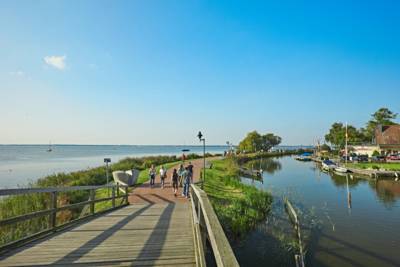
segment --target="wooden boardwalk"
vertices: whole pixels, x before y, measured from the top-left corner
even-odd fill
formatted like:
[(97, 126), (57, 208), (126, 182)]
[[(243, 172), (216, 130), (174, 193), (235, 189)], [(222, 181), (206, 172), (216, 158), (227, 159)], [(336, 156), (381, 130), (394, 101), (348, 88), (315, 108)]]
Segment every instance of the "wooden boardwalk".
[[(173, 170), (169, 169), (165, 188), (161, 189), (159, 177), (156, 177), (156, 186), (151, 189), (148, 183), (134, 189), (129, 198), (130, 205), (114, 211), (71, 229), (49, 237), (28, 244), (0, 257), (0, 266), (44, 266), (48, 265), (65, 266), (196, 266), (193, 230), (193, 222), (190, 201), (181, 196), (182, 188), (179, 189), (179, 195), (175, 197), (172, 192), (169, 177)], [(199, 179), (200, 161), (194, 161), (195, 169), (195, 180)]]
[(158, 203), (156, 204), (140, 204), (130, 205), (100, 217), (73, 229), (45, 239), (33, 242), (0, 258), (0, 266), (35, 266), (39, 265), (76, 266), (186, 266), (195, 266), (194, 242), (192, 226), (188, 203)]
[[(132, 193), (123, 197), (129, 199), (130, 205), (111, 211), (87, 222), (82, 222), (74, 227), (65, 229), (36, 240), (14, 249), (0, 256), (0, 266), (197, 266), (206, 267), (205, 254), (206, 237), (210, 241), (216, 264), (222, 267), (235, 267), (239, 266), (222, 228), (205, 192), (201, 191), (198, 187), (192, 186), (192, 200), (181, 197), (182, 187), (178, 196), (174, 196), (168, 177), (165, 188), (161, 188), (158, 176), (155, 181), (158, 182), (154, 188), (150, 188), (148, 182), (134, 189)], [(199, 179), (201, 160), (193, 161), (194, 169), (194, 182)], [(11, 222), (4, 220), (3, 224)], [(171, 168), (168, 173), (172, 173)]]

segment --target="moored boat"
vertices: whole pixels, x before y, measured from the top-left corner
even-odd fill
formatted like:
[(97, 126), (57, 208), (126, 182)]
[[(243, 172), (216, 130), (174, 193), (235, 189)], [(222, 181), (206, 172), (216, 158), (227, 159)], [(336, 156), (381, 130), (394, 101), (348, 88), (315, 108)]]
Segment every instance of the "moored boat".
[(304, 153), (299, 156), (295, 157), (296, 160), (301, 161), (310, 161), (312, 160), (311, 155), (313, 154), (309, 153), (305, 152), (307, 153)]
[(339, 166), (334, 169), (336, 172), (344, 173), (347, 173), (348, 171), (348, 169), (344, 167)]
[(336, 167), (337, 169), (337, 166), (333, 161), (329, 160), (325, 160), (323, 161), (322, 162), (322, 167), (323, 169), (328, 171), (335, 170)]

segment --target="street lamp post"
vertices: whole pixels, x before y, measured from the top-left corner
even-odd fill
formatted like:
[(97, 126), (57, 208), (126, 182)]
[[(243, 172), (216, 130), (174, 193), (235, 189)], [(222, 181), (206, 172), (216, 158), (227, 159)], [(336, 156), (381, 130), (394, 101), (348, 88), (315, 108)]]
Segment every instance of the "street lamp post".
[[(104, 162), (106, 165), (106, 175), (107, 187), (109, 183), (109, 176), (108, 174), (109, 164), (111, 161), (111, 159), (109, 158), (104, 158)], [(110, 194), (109, 193), (109, 188), (107, 188), (108, 194), (108, 198)]]
[(200, 130), (197, 136), (198, 137), (200, 142), (202, 141), (203, 143), (203, 176), (202, 181), (203, 179), (202, 184), (202, 188), (203, 190), (205, 181), (206, 173), (206, 168), (205, 151), (205, 138), (203, 138), (203, 135)]

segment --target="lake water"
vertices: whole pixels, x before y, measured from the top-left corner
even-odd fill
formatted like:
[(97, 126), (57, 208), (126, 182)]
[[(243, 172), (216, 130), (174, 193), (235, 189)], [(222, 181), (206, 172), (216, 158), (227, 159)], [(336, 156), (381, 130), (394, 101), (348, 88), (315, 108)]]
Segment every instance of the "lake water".
[[(18, 186), (25, 186), (29, 183), (41, 177), (55, 173), (75, 171), (100, 166), (104, 164), (102, 160), (106, 157), (111, 158), (112, 162), (116, 162), (121, 159), (127, 157), (139, 157), (153, 155), (182, 155), (182, 149), (189, 149), (191, 153), (203, 154), (203, 146), (142, 146), (120, 145), (52, 145), (52, 152), (47, 152), (48, 145), (0, 145), (0, 188), (10, 188)], [(213, 153), (222, 153), (228, 148), (225, 146), (206, 146), (206, 152)]]
[(250, 233), (244, 241), (234, 247), (235, 252), (242, 266), (295, 266), (292, 253), (297, 251), (294, 245), (290, 245), (295, 242), (294, 232), (285, 210), (282, 199), (284, 196), (288, 197), (298, 211), (302, 226), (302, 233), (307, 244), (306, 266), (372, 266), (376, 267), (393, 266), (400, 266), (400, 182), (385, 180), (376, 181), (350, 176), (343, 176), (321, 172), (315, 162), (300, 162), (291, 157), (267, 159), (250, 163), (257, 169), (261, 166), (264, 171), (261, 183), (242, 177), (242, 181), (271, 192), (274, 196), (273, 210), (266, 220), (258, 225), (257, 229)]

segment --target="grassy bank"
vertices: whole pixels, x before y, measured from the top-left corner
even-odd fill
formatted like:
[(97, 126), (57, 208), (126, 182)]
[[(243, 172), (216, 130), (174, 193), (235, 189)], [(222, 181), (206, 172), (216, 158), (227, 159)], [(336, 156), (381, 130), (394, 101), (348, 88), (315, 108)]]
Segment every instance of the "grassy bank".
[(232, 158), (228, 158), (223, 160), (218, 160), (213, 162), (213, 168), (206, 171), (206, 180), (204, 188), (225, 231), (230, 239), (236, 239), (241, 237), (256, 226), (257, 223), (264, 219), (270, 210), (272, 201), (271, 195), (256, 188), (251, 186), (245, 185), (240, 182), (238, 172), (239, 170), (237, 162)]
[(371, 169), (378, 170), (383, 169), (381, 170), (396, 171), (400, 171), (400, 163), (379, 163), (368, 162), (364, 163), (349, 163), (345, 166), (351, 167), (349, 168), (366, 169)]
[[(106, 176), (104, 167), (99, 167), (86, 170), (68, 173), (61, 173), (41, 178), (28, 186), (30, 187), (51, 187), (97, 185), (101, 185), (106, 184)], [(42, 193), (40, 194), (30, 194), (5, 197), (0, 200), (0, 220), (50, 208), (50, 201), (51, 197), (49, 193)], [(179, 163), (179, 159), (175, 156), (151, 156), (139, 158), (127, 158), (111, 165), (111, 171), (135, 169), (141, 170), (139, 177), (138, 185), (148, 180), (148, 168), (154, 164), (155, 166), (166, 165), (168, 168)], [(0, 227), (0, 246), (7, 243), (46, 229), (49, 227), (49, 218), (46, 216), (28, 220), (11, 225)], [(73, 191), (65, 193), (59, 193), (57, 204), (59, 207), (88, 200), (89, 196), (89, 191)], [(80, 217), (82, 213), (83, 207), (79, 207), (57, 213), (57, 224), (59, 225)], [(111, 201), (96, 203), (95, 207), (96, 211), (103, 210), (111, 207)], [(100, 189), (96, 191), (96, 198), (108, 197), (108, 193), (106, 189)], [(187, 159), (193, 159), (198, 158), (201, 156), (190, 154)]]

